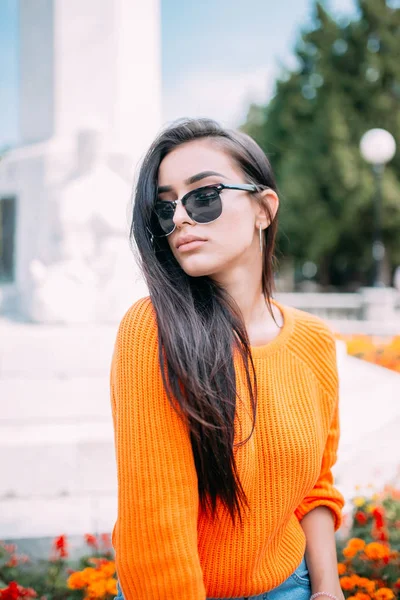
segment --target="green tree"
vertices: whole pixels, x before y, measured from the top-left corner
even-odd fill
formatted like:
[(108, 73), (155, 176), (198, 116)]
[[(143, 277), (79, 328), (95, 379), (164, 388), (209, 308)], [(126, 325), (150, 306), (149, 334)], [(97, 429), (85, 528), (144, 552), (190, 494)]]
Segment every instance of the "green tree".
[[(371, 252), (374, 221), (374, 182), (371, 170), (359, 154), (359, 142), (363, 132), (374, 127), (383, 127), (392, 133), (396, 140), (400, 139), (400, 9), (388, 0), (358, 0), (358, 15), (353, 20), (345, 22), (333, 19), (320, 2), (316, 4), (312, 28), (302, 32), (295, 49), (299, 65), (296, 70), (283, 72), (276, 84), (276, 92), (268, 106), (251, 106), (242, 129), (254, 137), (269, 156), (277, 177), (281, 200), (281, 229), (277, 243), (284, 256), (292, 258), (298, 266), (308, 259), (318, 264), (317, 281), (327, 285), (344, 286), (355, 280), (363, 284), (371, 283), (373, 261)], [(383, 185), (383, 238), (387, 252), (387, 265), (391, 272), (400, 262), (400, 151), (386, 168)]]

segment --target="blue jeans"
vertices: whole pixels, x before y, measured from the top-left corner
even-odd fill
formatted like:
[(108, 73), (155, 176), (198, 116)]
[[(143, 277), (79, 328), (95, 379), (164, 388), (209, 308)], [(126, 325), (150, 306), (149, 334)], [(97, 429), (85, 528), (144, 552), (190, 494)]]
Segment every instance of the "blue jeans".
[[(311, 584), (307, 565), (304, 557), (296, 570), (281, 584), (270, 591), (248, 597), (241, 596), (240, 597), (220, 599), (212, 598), (208, 598), (205, 600), (309, 600), (311, 593)], [(113, 600), (124, 600), (121, 590), (118, 583), (118, 595)]]

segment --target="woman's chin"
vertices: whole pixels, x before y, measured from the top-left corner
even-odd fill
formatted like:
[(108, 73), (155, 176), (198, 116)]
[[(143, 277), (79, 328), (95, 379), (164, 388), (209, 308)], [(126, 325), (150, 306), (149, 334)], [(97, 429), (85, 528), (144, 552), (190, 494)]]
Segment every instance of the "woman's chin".
[(186, 274), (192, 277), (198, 277), (209, 276), (217, 270), (218, 270), (218, 267), (210, 261), (197, 260), (197, 257), (188, 257), (187, 260), (181, 260), (180, 263), (181, 268), (185, 271)]

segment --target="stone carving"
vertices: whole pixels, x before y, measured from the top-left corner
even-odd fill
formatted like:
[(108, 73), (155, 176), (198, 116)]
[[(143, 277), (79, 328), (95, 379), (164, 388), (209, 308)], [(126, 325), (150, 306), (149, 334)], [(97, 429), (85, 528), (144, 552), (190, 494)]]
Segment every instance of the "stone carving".
[(78, 134), (77, 167), (75, 174), (55, 195), (55, 205), (53, 226), (58, 233), (58, 259), (46, 264), (36, 258), (31, 263), (32, 288), (29, 312), (33, 321), (70, 323), (79, 322), (117, 321), (135, 299), (147, 293), (146, 288), (141, 278), (128, 242), (129, 223), (127, 210), (131, 192), (129, 185), (108, 167), (106, 160), (104, 137), (98, 129), (88, 129)]

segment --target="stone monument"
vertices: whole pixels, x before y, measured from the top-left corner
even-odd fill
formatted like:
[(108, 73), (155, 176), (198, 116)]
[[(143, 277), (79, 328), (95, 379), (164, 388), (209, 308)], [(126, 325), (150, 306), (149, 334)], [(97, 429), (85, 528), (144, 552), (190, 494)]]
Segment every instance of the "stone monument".
[(0, 203), (8, 217), (0, 223), (6, 246), (4, 264), (0, 270), (0, 309), (3, 314), (27, 321), (60, 323), (116, 321), (133, 301), (146, 293), (128, 244), (129, 216), (128, 212), (135, 172), (142, 157), (161, 124), (160, 15), (158, 0), (143, 3), (136, 0), (19, 0), (20, 107), (19, 146), (6, 154), (0, 163)]

